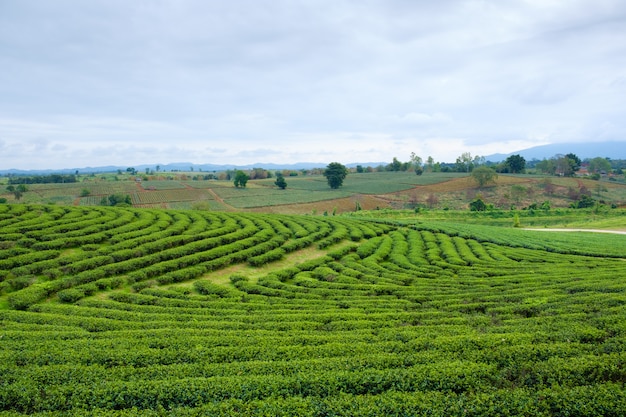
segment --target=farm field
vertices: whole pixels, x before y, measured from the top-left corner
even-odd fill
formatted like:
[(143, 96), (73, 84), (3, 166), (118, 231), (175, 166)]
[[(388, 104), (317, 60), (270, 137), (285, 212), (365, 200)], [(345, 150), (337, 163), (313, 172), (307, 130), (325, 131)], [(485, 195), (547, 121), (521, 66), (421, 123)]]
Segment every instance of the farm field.
[[(130, 415), (303, 416), (510, 416), (621, 416), (626, 414), (626, 280), (626, 236), (577, 232), (562, 234), (522, 230), (482, 215), (455, 213), (417, 213), (365, 212), (350, 216), (322, 216), (52, 205), (0, 204), (0, 416)], [(608, 214), (587, 212), (608, 227), (622, 223), (623, 210), (613, 210)], [(571, 215), (568, 221), (582, 220), (582, 215)]]
[(194, 179), (185, 173), (167, 177), (151, 176), (105, 175), (81, 177), (81, 182), (66, 184), (32, 184), (18, 202), (4, 187), (0, 187), (0, 198), (6, 198), (9, 203), (16, 202), (84, 206), (99, 205), (111, 195), (129, 196), (133, 206), (145, 208), (191, 209), (200, 206), (215, 211), (233, 212), (238, 211), (298, 214), (344, 213), (357, 210), (421, 208), (459, 210), (467, 209), (469, 202), (478, 197), (500, 210), (521, 209), (534, 204), (540, 205), (548, 201), (553, 208), (566, 208), (584, 193), (610, 206), (626, 207), (626, 186), (623, 182), (577, 178), (544, 177), (532, 175), (500, 175), (495, 185), (481, 188), (465, 173), (427, 173), (420, 176), (405, 172), (373, 172), (369, 173), (352, 173), (348, 175), (342, 188), (331, 190), (322, 175), (306, 175), (287, 178), (287, 189), (281, 190), (275, 186), (273, 178), (248, 181), (246, 188), (235, 188), (232, 181)]

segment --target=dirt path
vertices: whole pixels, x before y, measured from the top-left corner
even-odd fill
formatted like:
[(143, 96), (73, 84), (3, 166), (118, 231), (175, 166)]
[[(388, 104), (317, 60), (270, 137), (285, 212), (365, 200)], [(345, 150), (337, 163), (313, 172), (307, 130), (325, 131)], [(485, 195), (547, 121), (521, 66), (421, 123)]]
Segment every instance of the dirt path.
[(210, 188), (207, 189), (207, 190), (214, 198), (217, 202), (221, 204), (229, 210), (232, 211), (236, 211), (236, 208), (226, 203), (215, 191)]

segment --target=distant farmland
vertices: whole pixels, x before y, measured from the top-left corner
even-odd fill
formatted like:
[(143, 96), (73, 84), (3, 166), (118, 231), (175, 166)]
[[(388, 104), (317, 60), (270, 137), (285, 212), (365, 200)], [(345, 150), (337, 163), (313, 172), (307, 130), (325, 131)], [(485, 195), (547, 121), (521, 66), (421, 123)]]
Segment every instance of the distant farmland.
[[(477, 196), (499, 209), (519, 209), (549, 201), (552, 207), (567, 207), (584, 193), (609, 205), (622, 206), (626, 205), (626, 184), (618, 182), (571, 178), (543, 177), (528, 175), (500, 175), (496, 185), (479, 189), (476, 184), (467, 174), (451, 173), (428, 173), (421, 176), (402, 172), (375, 172), (349, 175), (340, 189), (331, 191), (323, 176), (307, 176), (287, 177), (287, 189), (281, 190), (274, 185), (274, 179), (250, 180), (245, 188), (235, 188), (232, 181), (206, 180), (193, 180), (190, 175), (176, 174), (165, 180), (163, 176), (145, 176), (148, 180), (136, 181), (135, 176), (117, 175), (83, 176), (81, 182), (68, 184), (32, 184), (19, 202), (89, 206), (100, 205), (102, 200), (113, 194), (128, 195), (134, 207), (187, 209), (201, 207), (216, 211), (255, 211), (294, 214), (340, 213), (354, 211), (358, 208), (369, 210), (393, 208), (397, 209), (421, 207), (432, 209), (467, 209), (469, 202)], [(0, 197), (6, 198), (10, 203), (15, 201), (13, 195), (5, 191)]]

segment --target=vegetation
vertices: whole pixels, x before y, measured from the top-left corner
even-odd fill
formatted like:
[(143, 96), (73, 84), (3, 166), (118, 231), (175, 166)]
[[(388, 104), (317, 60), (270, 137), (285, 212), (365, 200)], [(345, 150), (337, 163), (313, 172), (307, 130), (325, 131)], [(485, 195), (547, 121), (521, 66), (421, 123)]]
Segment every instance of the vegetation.
[(502, 172), (517, 174), (524, 172), (526, 166), (526, 162), (525, 158), (520, 155), (516, 154), (517, 155), (512, 155), (508, 157), (504, 162), (504, 168)]
[(326, 177), (328, 184), (332, 189), (336, 189), (342, 186), (343, 182), (346, 177), (348, 173), (348, 169), (343, 165), (337, 162), (334, 162), (327, 165), (323, 175)]
[(234, 182), (234, 184), (236, 188), (240, 187), (245, 188), (247, 183), (249, 179), (249, 177), (246, 173), (241, 170), (238, 170), (235, 175)]
[(498, 175), (494, 169), (485, 166), (481, 166), (472, 170), (471, 175), (478, 185), (481, 188), (488, 184), (494, 184), (498, 177)]
[[(485, 163), (481, 157), (465, 156), (468, 165), (438, 165), (429, 157), (424, 165), (416, 155), (411, 155), (411, 161), (398, 163), (399, 171), (392, 170), (394, 163), (387, 166), (355, 168), (343, 181), (339, 189), (330, 189), (323, 169), (271, 172), (258, 168), (241, 172), (250, 177), (246, 182), (246, 193), (232, 187), (237, 171), (205, 173), (168, 173), (151, 170), (148, 175), (129, 175), (131, 171), (117, 173), (81, 175), (76, 183), (42, 183), (28, 184), (27, 192), (14, 193), (1, 186), (0, 201), (14, 203), (92, 206), (99, 205), (111, 195), (129, 196), (133, 207), (189, 209), (203, 205), (211, 210), (226, 211), (238, 210), (279, 212), (293, 214), (332, 212), (334, 208), (339, 214), (353, 211), (357, 201), (364, 210), (417, 208), (465, 210), (479, 191), (485, 203), (497, 209), (521, 209), (548, 202), (552, 208), (566, 208), (577, 204), (584, 194), (590, 196), (602, 206), (619, 207), (626, 205), (626, 183), (620, 171), (619, 161), (611, 161), (612, 171), (597, 170), (591, 160), (584, 161), (581, 173), (573, 177), (547, 173), (538, 176), (534, 160), (523, 174), (508, 174), (504, 166)], [(500, 176), (482, 187), (472, 177), (489, 168), (495, 168)], [(279, 176), (289, 177), (289, 188), (281, 189), (276, 184)], [(17, 181), (20, 176), (4, 177), (5, 184), (9, 179)], [(414, 175), (417, 168), (422, 168), (422, 175)], [(8, 185), (14, 190), (24, 184)]]
[(279, 173), (276, 175), (276, 179), (274, 183), (276, 186), (282, 190), (283, 190), (287, 187), (287, 183), (284, 177), (281, 173)]
[(514, 217), (526, 226), (529, 221), (595, 221), (594, 225), (624, 225), (624, 211), (549, 210), (481, 211), (358, 211), (349, 216), (304, 216), (100, 207), (6, 204), (0, 206), (0, 359), (0, 414), (10, 416), (246, 415), (423, 415), (456, 416), (469, 415), (625, 415), (626, 401), (624, 361), (626, 285), (623, 281), (625, 236), (574, 232), (565, 235), (512, 228)]

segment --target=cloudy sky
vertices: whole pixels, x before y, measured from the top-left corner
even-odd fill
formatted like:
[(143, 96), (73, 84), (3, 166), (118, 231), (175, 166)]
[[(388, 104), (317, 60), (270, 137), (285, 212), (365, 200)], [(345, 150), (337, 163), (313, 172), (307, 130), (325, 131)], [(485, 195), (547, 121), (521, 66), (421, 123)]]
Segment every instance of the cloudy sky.
[(510, 152), (548, 143), (626, 141), (626, 2), (622, 0), (203, 0), (0, 0), (0, 169), (63, 168), (179, 162), (208, 163), (374, 162), (409, 159), (411, 152), (443, 162), (454, 161), (463, 151), (478, 155)]

